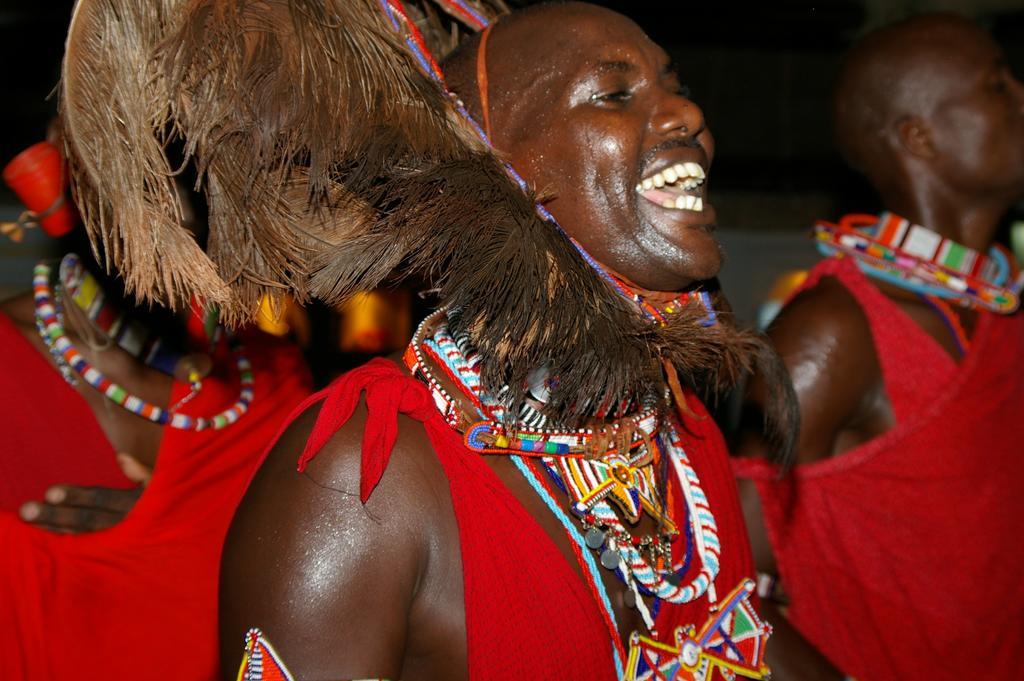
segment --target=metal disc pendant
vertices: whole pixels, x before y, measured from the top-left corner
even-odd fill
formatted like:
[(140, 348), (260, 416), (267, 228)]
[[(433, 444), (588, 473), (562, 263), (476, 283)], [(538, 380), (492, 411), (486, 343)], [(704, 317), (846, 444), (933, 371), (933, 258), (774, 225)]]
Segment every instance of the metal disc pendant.
[(585, 542), (588, 548), (596, 550), (602, 547), (605, 542), (605, 533), (596, 528), (590, 528), (585, 535)]
[(600, 554), (600, 561), (603, 567), (612, 570), (618, 567), (621, 560), (620, 554), (616, 551), (607, 549)]

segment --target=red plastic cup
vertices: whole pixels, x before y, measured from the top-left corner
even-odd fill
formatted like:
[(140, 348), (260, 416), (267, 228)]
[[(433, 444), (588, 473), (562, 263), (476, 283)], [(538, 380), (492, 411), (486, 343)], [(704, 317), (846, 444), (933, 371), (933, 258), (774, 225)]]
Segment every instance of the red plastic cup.
[(38, 215), (46, 214), (39, 222), (46, 233), (53, 237), (59, 237), (71, 231), (76, 223), (76, 214), (71, 205), (64, 197), (63, 159), (58, 149), (51, 143), (44, 141), (31, 146), (20, 153), (6, 165), (2, 172), (3, 180), (18, 196), (27, 209)]

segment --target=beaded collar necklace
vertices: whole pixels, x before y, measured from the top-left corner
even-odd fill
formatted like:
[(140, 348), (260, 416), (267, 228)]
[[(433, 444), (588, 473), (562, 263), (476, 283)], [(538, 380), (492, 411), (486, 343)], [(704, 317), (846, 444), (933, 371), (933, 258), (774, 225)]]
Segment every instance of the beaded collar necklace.
[(845, 254), (853, 258), (866, 274), (919, 294), (951, 301), (963, 307), (985, 309), (1002, 314), (1011, 314), (1019, 307), (1019, 293), (1024, 283), (1006, 255), (996, 247), (983, 254), (889, 212), (877, 217), (865, 215), (847, 215), (837, 224), (819, 221), (813, 229), (819, 250), (826, 255)]
[[(148, 325), (124, 312), (108, 295), (101, 285), (83, 265), (79, 257), (73, 253), (68, 253), (62, 258), (59, 269), (59, 281), (66, 300), (74, 303), (73, 311), (81, 310), (88, 324), (103, 338), (104, 348), (116, 345), (151, 368), (183, 382), (193, 383), (210, 367), (196, 355), (186, 355), (166, 342)], [(211, 331), (216, 328), (216, 319), (209, 325)]]
[[(411, 372), (428, 384), (438, 410), (453, 429), (462, 434), (466, 447), (483, 454), (506, 454), (563, 527), (608, 628), (619, 678), (636, 678), (637, 670), (666, 657), (680, 657), (682, 648), (673, 652), (649, 637), (633, 634), (628, 655), (620, 640), (616, 619), (597, 564), (612, 572), (627, 586), (626, 603), (638, 610), (648, 630), (656, 637), (655, 619), (662, 602), (685, 603), (707, 596), (711, 613), (720, 614), (714, 583), (719, 570), (720, 549), (716, 521), (671, 417), (662, 417), (656, 407), (643, 408), (639, 414), (602, 427), (567, 430), (549, 426), (537, 407), (528, 405), (512, 420), (500, 400), (481, 390), (479, 359), (464, 339), (450, 335), (443, 309), (422, 322), (403, 358)], [(663, 505), (654, 474), (655, 464), (667, 457), (678, 490), (683, 496), (686, 517), (680, 532), (670, 515), (673, 489)], [(737, 609), (753, 612), (745, 598), (754, 586), (748, 579), (726, 599), (731, 623)], [(438, 367), (458, 389), (474, 413), (469, 415), (432, 374), (431, 366)], [(686, 650), (697, 650), (701, 665), (713, 665), (713, 635), (707, 632), (703, 643), (694, 643)], [(645, 513), (659, 523), (656, 535), (634, 536), (630, 530)], [(755, 649), (761, 651), (770, 629), (752, 615), (758, 625), (747, 632), (756, 640)], [(531, 397), (542, 407), (545, 391), (542, 380), (530, 388)], [(761, 670), (760, 652), (749, 665), (740, 663), (737, 670)], [(557, 494), (568, 495), (571, 518), (556, 501)], [(700, 564), (695, 576), (684, 583), (696, 557)], [(642, 596), (653, 598), (649, 609)], [(680, 647), (685, 636), (677, 631)]]
[(39, 262), (34, 269), (33, 282), (36, 326), (39, 334), (57, 363), (66, 381), (75, 386), (77, 376), (99, 391), (108, 399), (128, 411), (148, 420), (177, 429), (198, 431), (224, 428), (238, 421), (248, 410), (254, 395), (254, 380), (250, 362), (246, 357), (241, 342), (230, 332), (223, 332), (234, 355), (241, 383), (239, 396), (232, 406), (211, 417), (193, 417), (181, 413), (177, 410), (197, 395), (201, 388), (201, 380), (193, 375), (190, 380), (192, 389), (189, 395), (167, 410), (147, 402), (106, 377), (88, 362), (71, 342), (66, 333), (60, 302), (60, 287), (55, 295), (50, 285), (52, 267), (44, 262)]
[[(447, 331), (446, 310), (441, 309), (426, 318), (419, 326), (404, 354), (404, 362), (411, 372), (427, 382), (434, 396), (436, 405), (448, 424), (463, 435), (466, 446), (481, 453), (513, 453), (524, 456), (565, 455), (592, 459), (634, 449), (659, 428), (661, 421), (660, 411), (649, 404), (634, 416), (618, 420), (605, 426), (565, 429), (550, 427), (538, 409), (527, 406), (512, 420), (500, 400), (505, 391), (492, 396), (483, 391), (480, 382), (480, 357), (468, 347), (468, 339), (456, 339)], [(453, 399), (430, 372), (428, 358), (459, 388), (475, 413), (465, 411), (457, 400)], [(536, 385), (531, 386), (531, 401), (541, 407), (547, 391), (545, 378), (538, 371)]]

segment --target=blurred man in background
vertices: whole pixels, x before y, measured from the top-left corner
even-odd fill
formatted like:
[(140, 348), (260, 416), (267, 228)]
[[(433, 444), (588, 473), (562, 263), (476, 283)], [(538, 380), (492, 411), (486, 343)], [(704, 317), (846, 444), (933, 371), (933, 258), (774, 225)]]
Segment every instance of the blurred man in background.
[[(788, 367), (801, 404), (802, 425), (795, 466), (783, 477), (758, 461), (738, 461), (753, 542), (764, 598), (786, 604), (790, 627), (778, 626), (779, 671), (797, 670), (801, 678), (841, 678), (836, 669), (863, 680), (908, 679), (1015, 678), (1024, 641), (1023, 553), (1017, 540), (1024, 482), (1017, 472), (1024, 435), (1024, 319), (1017, 310), (1016, 269), (1010, 257), (992, 244), (1000, 218), (1024, 193), (1024, 87), (1008, 69), (1002, 52), (987, 33), (969, 21), (952, 15), (922, 15), (867, 35), (847, 56), (836, 89), (835, 122), (839, 145), (847, 161), (871, 181), (888, 210), (880, 216), (851, 216), (815, 227), (819, 246), (827, 255), (776, 319), (769, 333)], [(756, 455), (760, 448), (754, 437), (743, 452)], [(752, 404), (766, 391), (755, 385)]]

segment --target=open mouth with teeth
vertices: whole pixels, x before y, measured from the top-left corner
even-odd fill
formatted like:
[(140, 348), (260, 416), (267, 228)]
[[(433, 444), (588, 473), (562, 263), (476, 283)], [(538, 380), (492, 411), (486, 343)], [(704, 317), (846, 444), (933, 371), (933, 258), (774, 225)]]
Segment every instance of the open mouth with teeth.
[(703, 212), (704, 206), (702, 195), (706, 176), (702, 167), (694, 162), (683, 162), (664, 169), (645, 178), (635, 188), (636, 192), (648, 201), (665, 209)]

